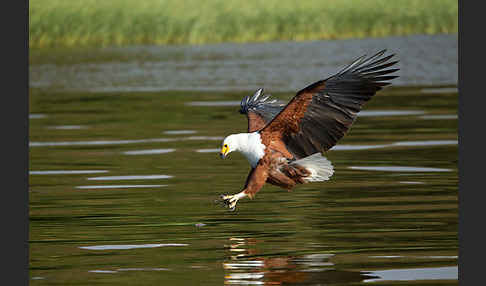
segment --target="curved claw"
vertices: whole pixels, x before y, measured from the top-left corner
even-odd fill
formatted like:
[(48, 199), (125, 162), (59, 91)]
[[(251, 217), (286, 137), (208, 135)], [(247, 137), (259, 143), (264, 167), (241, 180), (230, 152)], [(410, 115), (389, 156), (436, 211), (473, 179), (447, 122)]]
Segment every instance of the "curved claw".
[(220, 197), (219, 198), (214, 200), (214, 204), (218, 204), (222, 206), (222, 207), (226, 207), (227, 205), (227, 204), (223, 198), (224, 195), (220, 195)]
[(221, 194), (219, 200), (214, 200), (224, 205), (224, 207), (229, 207), (227, 208), (231, 211), (234, 211), (236, 208), (236, 204), (239, 198), (234, 195), (225, 195)]

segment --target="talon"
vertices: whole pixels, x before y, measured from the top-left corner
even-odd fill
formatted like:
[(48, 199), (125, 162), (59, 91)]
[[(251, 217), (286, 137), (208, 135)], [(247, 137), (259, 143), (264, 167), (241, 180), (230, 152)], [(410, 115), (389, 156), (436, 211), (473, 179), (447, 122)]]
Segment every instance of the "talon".
[(222, 195), (224, 194), (220, 195), (220, 200), (217, 201), (225, 206), (223, 207), (229, 207), (227, 208), (231, 211), (234, 211), (236, 207), (236, 204), (239, 198), (234, 195)]
[(214, 200), (214, 203), (217, 203), (226, 205), (228, 203), (226, 202), (228, 199), (228, 195), (222, 194), (218, 196), (220, 197), (219, 198)]
[(242, 198), (246, 197), (248, 195), (243, 191), (239, 193), (234, 195), (220, 195), (220, 200), (219, 202), (221, 203), (231, 211), (233, 211), (236, 209), (236, 205), (238, 201)]
[(221, 195), (221, 199), (224, 201), (230, 200), (232, 197), (231, 195)]
[(237, 200), (235, 199), (236, 200), (232, 200), (228, 201), (231, 203), (228, 205), (228, 208), (232, 211), (234, 211), (236, 206)]

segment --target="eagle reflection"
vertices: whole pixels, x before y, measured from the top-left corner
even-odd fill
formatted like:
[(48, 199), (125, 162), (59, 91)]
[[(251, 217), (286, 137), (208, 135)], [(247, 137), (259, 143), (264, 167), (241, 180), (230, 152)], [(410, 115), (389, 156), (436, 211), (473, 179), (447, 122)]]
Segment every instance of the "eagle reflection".
[(228, 258), (223, 264), (225, 271), (224, 281), (226, 285), (314, 285), (361, 282), (367, 279), (379, 278), (362, 272), (357, 272), (342, 270), (336, 270), (333, 263), (329, 260), (335, 255), (322, 253), (297, 256), (262, 256), (256, 247), (261, 241), (257, 239), (245, 238), (230, 238), (227, 246), (228, 252)]

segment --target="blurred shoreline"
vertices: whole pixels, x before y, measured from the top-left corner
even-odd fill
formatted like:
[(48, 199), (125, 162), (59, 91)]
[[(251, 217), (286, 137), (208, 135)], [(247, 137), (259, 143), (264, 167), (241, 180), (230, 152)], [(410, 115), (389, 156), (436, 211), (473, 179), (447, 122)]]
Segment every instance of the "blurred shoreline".
[(262, 87), (269, 93), (296, 91), (313, 82), (332, 75), (358, 57), (364, 54), (370, 55), (385, 48), (399, 60), (399, 78), (394, 79), (393, 86), (418, 86), (457, 85), (458, 77), (458, 46), (457, 35), (417, 35), (411, 36), (319, 41), (237, 44), (188, 45), (168, 46), (146, 45), (73, 50), (69, 49), (38, 51), (31, 51), (29, 70), (30, 88), (51, 91), (116, 92), (201, 91), (253, 91)]

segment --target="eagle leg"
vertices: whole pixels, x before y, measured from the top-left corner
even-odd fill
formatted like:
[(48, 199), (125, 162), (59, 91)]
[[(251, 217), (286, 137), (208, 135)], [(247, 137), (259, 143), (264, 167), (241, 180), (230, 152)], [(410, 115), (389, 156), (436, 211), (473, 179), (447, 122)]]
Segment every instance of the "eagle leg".
[(254, 198), (256, 193), (261, 189), (268, 177), (268, 166), (260, 160), (259, 164), (254, 168), (253, 167), (248, 176), (246, 181), (245, 188), (240, 192), (236, 194), (232, 195), (221, 195), (220, 200), (224, 205), (228, 207), (230, 211), (234, 211), (238, 200), (239, 200), (245, 197), (249, 197), (250, 199)]

